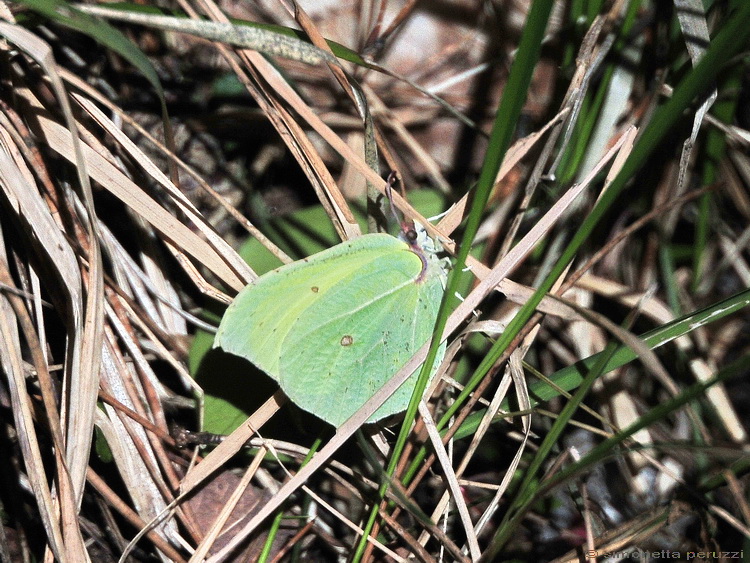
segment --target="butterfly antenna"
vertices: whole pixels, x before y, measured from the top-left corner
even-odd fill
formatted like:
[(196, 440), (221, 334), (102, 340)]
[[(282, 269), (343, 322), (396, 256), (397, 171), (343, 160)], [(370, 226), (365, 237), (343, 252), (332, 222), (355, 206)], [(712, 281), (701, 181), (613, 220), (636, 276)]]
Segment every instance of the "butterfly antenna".
[(399, 224), (405, 241), (411, 245), (416, 241), (416, 234), (413, 222), (409, 219), (399, 220), (399, 213), (396, 209), (393, 200), (393, 187), (398, 179), (395, 171), (391, 171), (387, 179), (387, 183), (385, 188), (390, 207), (391, 213), (395, 222)]
[(416, 281), (419, 282), (425, 279), (428, 266), (427, 258), (424, 251), (418, 242), (418, 236), (413, 220), (406, 220), (400, 221), (395, 207), (393, 201), (392, 191), (397, 178), (396, 172), (392, 171), (387, 178), (386, 191), (386, 195), (389, 201), (391, 212), (394, 218), (400, 225), (403, 240), (408, 244), (410, 248), (420, 259), (422, 263), (422, 270)]
[(393, 217), (396, 222), (400, 222), (398, 215), (393, 202), (393, 197), (392, 193), (394, 185), (398, 179), (395, 171), (391, 171), (387, 179), (386, 188), (385, 186), (386, 195), (390, 205), (390, 209)]

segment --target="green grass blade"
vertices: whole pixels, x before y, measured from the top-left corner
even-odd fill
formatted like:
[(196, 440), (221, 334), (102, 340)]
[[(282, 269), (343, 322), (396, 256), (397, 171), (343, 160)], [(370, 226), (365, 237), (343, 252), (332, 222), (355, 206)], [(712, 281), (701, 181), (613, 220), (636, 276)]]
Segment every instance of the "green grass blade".
[(149, 60), (140, 49), (115, 28), (103, 21), (77, 10), (69, 3), (62, 0), (19, 0), (19, 3), (25, 5), (33, 11), (50, 20), (88, 36), (103, 46), (120, 55), (136, 68), (147, 79), (154, 89), (164, 105), (164, 93), (156, 71)]
[[(639, 337), (650, 349), (655, 349), (691, 332), (696, 329), (725, 318), (750, 304), (750, 288), (734, 296), (699, 311), (682, 317), (653, 330), (647, 332)], [(584, 373), (592, 369), (603, 353), (601, 352), (558, 371), (548, 378), (558, 387), (567, 392), (575, 390), (580, 384)], [(541, 380), (529, 385), (529, 391), (532, 407), (560, 396), (558, 389)], [(632, 349), (621, 344), (604, 366), (603, 374), (616, 369), (638, 358)], [(486, 411), (482, 410), (472, 414), (455, 434), (456, 440), (473, 434)], [(506, 412), (513, 409), (507, 399), (499, 409)], [(496, 420), (500, 420), (504, 417), (500, 416)]]

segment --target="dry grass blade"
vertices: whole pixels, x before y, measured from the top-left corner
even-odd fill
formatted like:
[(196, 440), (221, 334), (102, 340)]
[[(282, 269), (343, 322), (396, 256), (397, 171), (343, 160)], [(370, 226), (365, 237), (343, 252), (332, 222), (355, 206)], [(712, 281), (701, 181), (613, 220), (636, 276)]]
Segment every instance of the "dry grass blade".
[(468, 509), (459, 484), (456, 473), (452, 467), (451, 461), (444, 447), (439, 433), (425, 402), (421, 401), (419, 406), (421, 415), (437, 457), (442, 469), (454, 502), (456, 504), (464, 530), (466, 534), (472, 560), (476, 560), (480, 557), (481, 553), (475, 532), (474, 531)]
[[(61, 70), (60, 74), (66, 82), (85, 93), (87, 99), (79, 95), (75, 95), (76, 100), (83, 100), (90, 99), (105, 107), (120, 119), (131, 127), (157, 149), (177, 165), (179, 169), (187, 174), (200, 185), (200, 187), (237, 221), (249, 234), (260, 241), (283, 262), (290, 262), (291, 260), (283, 251), (276, 246), (245, 217), (223, 196), (210, 186), (197, 170), (176, 155), (134, 119), (96, 90), (68, 71)], [(140, 155), (139, 162), (145, 166), (149, 166), (151, 161), (146, 155)], [(205, 221), (204, 217), (199, 217), (198, 225), (202, 232), (206, 230), (204, 225)], [(239, 267), (240, 273), (249, 271), (249, 266), (243, 261)], [(226, 257), (233, 265), (237, 266), (233, 250), (231, 255)], [(170, 192), (173, 188), (167, 183), (165, 188)], [(110, 133), (115, 134), (115, 130), (109, 128)], [(104, 123), (110, 122), (105, 118)]]
[[(82, 500), (85, 476), (92, 440), (93, 420), (98, 384), (102, 336), (103, 300), (103, 266), (99, 246), (99, 235), (91, 188), (75, 121), (71, 111), (68, 95), (58, 74), (50, 46), (32, 34), (18, 27), (2, 22), (0, 26), (0, 32), (40, 64), (50, 80), (56, 96), (63, 110), (68, 130), (68, 142), (74, 153), (77, 173), (86, 212), (83, 220), (88, 233), (88, 255), (89, 269), (86, 279), (85, 300), (80, 298), (73, 301), (73, 325), (69, 371), (64, 379), (66, 399), (61, 413), (65, 432), (65, 455), (72, 480), (74, 505), (64, 502), (62, 506), (68, 525), (77, 528), (70, 537), (79, 539), (75, 516)], [(79, 544), (79, 552), (84, 552), (83, 545)]]
[[(208, 225), (205, 219), (194, 206), (140, 149), (89, 100), (81, 96), (75, 96), (76, 101), (108, 132), (135, 161), (141, 163), (148, 175), (160, 185), (171, 198), (179, 210), (185, 214), (206, 239), (213, 248), (214, 253), (222, 257), (228, 264), (243, 280), (249, 282), (255, 277), (247, 264), (237, 254), (226, 241), (216, 234), (215, 230)], [(184, 244), (180, 247), (185, 248)]]
[[(158, 230), (169, 240), (176, 243), (197, 261), (208, 268), (230, 287), (239, 288), (244, 286), (243, 280), (227, 265), (225, 261), (214, 249), (158, 204), (115, 166), (88, 146), (83, 146), (83, 154), (92, 178), (104, 186)], [(37, 117), (38, 132), (51, 148), (70, 161), (74, 161), (74, 156), (68, 141), (66, 130), (46, 114), (36, 98), (26, 90), (17, 92), (33, 105), (40, 108)]]
[[(14, 418), (25, 463), (29, 470), (31, 488), (37, 500), (41, 517), (52, 551), (61, 560), (67, 555), (64, 544), (59, 514), (53, 502), (49, 485), (44, 477), (45, 473), (43, 459), (39, 448), (37, 435), (35, 429), (31, 403), (25, 392), (24, 370), (18, 335), (15, 323), (10, 323), (15, 318), (4, 295), (0, 303), (4, 314), (0, 316), (0, 358), (4, 372), (9, 376), (9, 389)], [(7, 272), (7, 264), (3, 259), (2, 272)], [(3, 283), (7, 283), (3, 274)]]
[[(57, 446), (56, 464), (58, 484), (63, 514), (58, 514), (45, 478), (36, 436), (23, 380), (19, 340), (14, 330), (4, 321), (4, 341), (8, 347), (3, 355), (8, 361), (6, 373), (14, 375), (11, 393), (15, 407), (14, 412), (20, 427), (25, 460), (30, 465), (32, 486), (44, 509), (42, 517), (48, 534), (56, 540), (51, 544), (56, 556), (87, 557), (82, 542), (79, 529), (75, 521), (77, 503), (68, 466), (61, 458), (65, 443), (64, 432), (49, 380), (47, 366), (42, 354), (36, 332), (27, 313), (18, 296), (10, 294), (6, 297), (15, 305), (15, 315), (9, 315), (7, 319), (16, 319), (24, 328), (25, 338), (30, 348), (36, 352), (35, 362), (39, 378), (48, 393), (43, 393), (48, 414), (53, 423), (53, 436)], [(11, 159), (12, 139), (3, 129), (0, 150), (0, 181), (4, 194), (19, 217), (30, 219), (42, 245), (52, 244), (50, 255), (62, 279), (69, 279), (72, 283), (69, 288), (72, 298), (82, 302), (81, 284), (74, 255), (67, 243), (60, 235), (59, 231), (37, 191), (29, 184), (30, 172), (19, 167), (24, 161)], [(13, 282), (4, 260), (3, 284), (12, 287)], [(84, 327), (74, 326), (75, 334)], [(12, 151), (18, 157), (18, 151)]]
[[(336, 80), (349, 97), (363, 122), (364, 134), (364, 155), (369, 167), (376, 172), (380, 170), (378, 154), (378, 148), (376, 142), (373, 120), (365, 93), (356, 81), (348, 77), (344, 69), (338, 61), (324, 37), (319, 31), (311, 19), (298, 2), (293, 1), (295, 18), (311, 40), (312, 44), (330, 55), (332, 61), (327, 63)], [(368, 197), (374, 199), (376, 193), (374, 186), (368, 185)], [(378, 230), (372, 227), (371, 231)]]
[[(698, 63), (710, 41), (710, 37), (705, 14), (701, 2), (696, 0), (675, 0), (677, 17), (685, 39), (686, 48), (694, 65)], [(687, 188), (686, 182), (690, 164), (691, 157), (697, 137), (704, 119), (708, 111), (717, 99), (718, 93), (715, 88), (705, 99), (694, 116), (691, 134), (683, 143), (683, 149), (680, 157), (679, 174), (673, 198), (682, 195)], [(672, 232), (675, 227), (678, 217), (677, 212), (673, 210), (665, 220), (665, 228)]]
[[(440, 166), (419, 143), (409, 131), (378, 97), (376, 92), (369, 88), (365, 88), (377, 117), (387, 127), (393, 130), (397, 136), (413, 155), (415, 159), (423, 165), (431, 179), (433, 185), (446, 194), (450, 192), (450, 186), (448, 181), (444, 177), (440, 170)], [(400, 155), (402, 159), (406, 157), (404, 155)], [(441, 220), (441, 227), (445, 226)], [(445, 230), (446, 233), (450, 233), (450, 230)]]
[(262, 427), (265, 423), (287, 400), (285, 395), (280, 391), (275, 394), (261, 407), (229, 436), (200, 463), (189, 472), (181, 483), (181, 494), (187, 494), (217, 469), (223, 465), (245, 445), (255, 433), (257, 428)]
[[(344, 198), (328, 170), (306, 135), (285, 107), (287, 103), (301, 115), (315, 114), (302, 99), (288, 84), (268, 61), (257, 52), (246, 49), (240, 52), (247, 70), (236, 67), (237, 76), (246, 77), (243, 82), (259, 104), (263, 107), (267, 116), (272, 119), (277, 130), (282, 136), (305, 171), (320, 200), (343, 240), (360, 234), (359, 228)], [(202, 0), (206, 11), (221, 23), (228, 23), (227, 18), (217, 6), (209, 0)], [(226, 47), (221, 46), (220, 49), (231, 64), (235, 64)], [(327, 51), (316, 50), (329, 58), (324, 58), (337, 65), (336, 59), (329, 56)], [(330, 137), (339, 137), (329, 131), (329, 135), (322, 135), (330, 143)], [(254, 81), (248, 80), (246, 73), (254, 77)]]
[[(480, 534), (490, 519), (498, 508), (501, 499), (510, 484), (512, 475), (516, 470), (522, 458), (531, 430), (531, 415), (523, 415), (521, 419), (523, 426), (523, 438), (494, 496), (486, 509), (475, 525), (475, 533)], [(513, 380), (522, 410), (529, 410), (530, 402), (521, 364), (521, 359), (525, 349), (536, 336), (537, 328), (527, 338), (523, 346), (511, 354), (508, 369)], [(505, 393), (498, 393), (494, 398), (471, 444), (475, 450), (489, 425), (489, 415), (493, 416), (497, 413)], [(468, 465), (469, 455), (466, 455), (464, 465)]]

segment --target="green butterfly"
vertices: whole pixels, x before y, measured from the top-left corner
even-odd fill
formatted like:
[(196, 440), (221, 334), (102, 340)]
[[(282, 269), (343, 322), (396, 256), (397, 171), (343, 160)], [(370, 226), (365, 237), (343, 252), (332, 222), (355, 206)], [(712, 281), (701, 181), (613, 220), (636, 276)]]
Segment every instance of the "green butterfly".
[[(423, 233), (407, 230), (405, 240), (386, 234), (369, 234), (342, 243), (302, 260), (280, 267), (261, 276), (239, 293), (222, 318), (214, 344), (227, 352), (247, 359), (278, 382), (285, 394), (299, 407), (338, 427), (356, 411), (381, 387), (430, 339), (445, 286), (446, 274), (443, 263), (436, 255), (433, 242)], [(374, 422), (406, 409), (418, 375), (419, 368), (368, 420)], [(446, 351), (444, 343), (439, 351), (436, 367)]]

